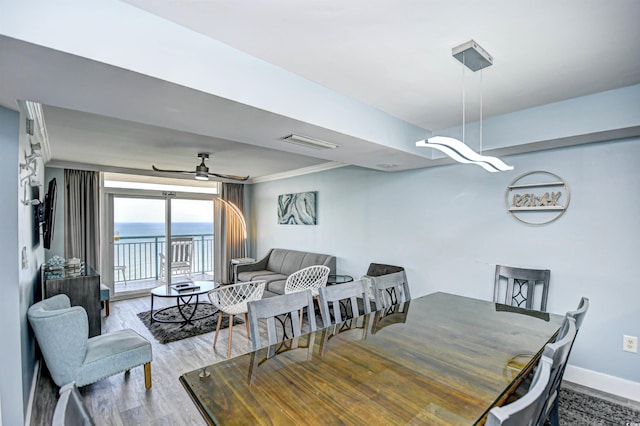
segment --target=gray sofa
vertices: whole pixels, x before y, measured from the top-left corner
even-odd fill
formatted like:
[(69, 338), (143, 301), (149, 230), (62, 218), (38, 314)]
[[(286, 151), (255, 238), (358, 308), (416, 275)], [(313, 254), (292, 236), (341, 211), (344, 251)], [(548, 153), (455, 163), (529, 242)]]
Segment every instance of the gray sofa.
[(336, 260), (335, 256), (283, 249), (272, 249), (261, 259), (253, 263), (237, 265), (237, 273), (238, 281), (243, 282), (257, 280), (266, 280), (266, 286), (263, 298), (277, 295), (284, 294), (284, 287), (287, 277), (294, 272), (309, 266), (316, 265), (324, 265), (330, 268), (330, 274), (336, 274)]

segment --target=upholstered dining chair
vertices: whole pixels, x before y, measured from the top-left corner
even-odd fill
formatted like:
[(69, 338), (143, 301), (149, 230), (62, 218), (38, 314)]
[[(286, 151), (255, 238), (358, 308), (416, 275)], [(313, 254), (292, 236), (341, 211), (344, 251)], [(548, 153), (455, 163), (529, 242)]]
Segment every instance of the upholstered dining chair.
[(500, 425), (509, 426), (532, 426), (536, 425), (542, 411), (546, 396), (546, 391), (548, 387), (551, 376), (551, 370), (553, 362), (549, 357), (542, 356), (539, 362), (529, 391), (521, 398), (509, 404), (499, 407), (495, 407), (490, 410), (485, 425), (488, 426), (496, 426)]
[(313, 299), (311, 289), (302, 291), (276, 296), (254, 301), (248, 303), (248, 312), (252, 341), (254, 350), (262, 347), (260, 336), (259, 323), (260, 320), (266, 320), (266, 324), (268, 339), (268, 345), (274, 345), (278, 340), (275, 323), (276, 317), (281, 315), (290, 314), (293, 337), (299, 336), (301, 333), (299, 314), (304, 308), (308, 308), (308, 319), (311, 332), (316, 330), (316, 320), (313, 311)]
[(54, 426), (92, 426), (95, 424), (83, 401), (81, 396), (77, 389), (75, 382), (71, 382), (61, 387), (59, 393), (59, 398), (55, 408), (51, 425)]
[(375, 277), (371, 277), (372, 287), (376, 308), (378, 310), (391, 307), (392, 305), (409, 301), (411, 299), (409, 287), (405, 271), (403, 270), (398, 272), (388, 274)]
[[(285, 283), (284, 292), (286, 294), (307, 290), (307, 289), (311, 290), (313, 298), (318, 301), (318, 304), (320, 308), (319, 293), (319, 288), (326, 286), (327, 281), (330, 271), (329, 267), (322, 265), (313, 265), (297, 271), (289, 275)], [(313, 303), (309, 312), (309, 317), (315, 314), (315, 309)], [(300, 314), (300, 326), (302, 326), (302, 311)], [(323, 315), (321, 307), (321, 315)]]
[[(358, 300), (362, 300), (364, 314), (369, 314), (371, 310), (367, 285), (363, 280), (357, 280), (352, 282), (322, 287), (319, 290), (319, 297), (324, 327), (328, 327), (331, 325), (330, 304), (333, 309), (334, 323), (342, 323), (341, 306), (345, 307), (345, 315), (349, 317), (348, 307), (352, 308), (350, 318), (357, 318), (360, 314)], [(344, 305), (340, 304), (344, 302)]]
[(263, 280), (261, 281), (254, 281), (222, 286), (215, 289), (208, 293), (208, 297), (212, 304), (219, 310), (216, 330), (213, 343), (213, 347), (215, 348), (224, 313), (229, 314), (228, 345), (228, 350), (227, 357), (230, 358), (232, 343), (232, 336), (234, 316), (244, 314), (247, 336), (251, 339), (248, 316), (248, 302), (261, 299), (267, 282)]
[(86, 311), (80, 306), (70, 306), (69, 297), (62, 293), (35, 303), (28, 309), (27, 316), (55, 385), (62, 386), (74, 381), (77, 386), (83, 386), (144, 364), (145, 388), (151, 389), (151, 372), (152, 350), (150, 342), (131, 329), (124, 329), (88, 338), (88, 320)]
[[(499, 265), (496, 265), (494, 285), (494, 302), (537, 310), (546, 312), (547, 301), (550, 281), (550, 270), (543, 270), (519, 268)], [(541, 286), (541, 293), (536, 302), (536, 287)]]

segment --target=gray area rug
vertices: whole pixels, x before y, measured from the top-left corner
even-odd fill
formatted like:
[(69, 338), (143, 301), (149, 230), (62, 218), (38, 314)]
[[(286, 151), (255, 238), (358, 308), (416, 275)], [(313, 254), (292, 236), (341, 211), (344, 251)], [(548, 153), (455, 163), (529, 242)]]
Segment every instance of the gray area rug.
[(628, 407), (610, 402), (606, 400), (598, 398), (568, 389), (562, 388), (560, 393), (559, 404), (559, 409), (560, 425), (565, 426), (592, 426), (603, 425), (607, 426), (632, 425), (640, 425), (640, 412)]
[[(219, 314), (214, 307), (208, 304), (200, 304), (196, 313), (197, 318), (214, 313), (213, 315), (196, 321), (192, 321), (193, 324), (167, 323), (154, 322), (150, 324), (150, 311), (139, 312), (137, 315), (144, 324), (150, 331), (157, 341), (163, 344), (210, 332), (216, 329)], [(166, 320), (175, 320), (182, 319), (177, 307), (172, 307), (160, 312), (156, 312), (156, 318)], [(229, 325), (229, 318), (225, 314), (222, 321), (221, 328), (227, 328)], [(192, 305), (184, 308), (187, 318), (192, 310)], [(241, 324), (245, 322), (235, 316), (234, 321), (234, 325)]]

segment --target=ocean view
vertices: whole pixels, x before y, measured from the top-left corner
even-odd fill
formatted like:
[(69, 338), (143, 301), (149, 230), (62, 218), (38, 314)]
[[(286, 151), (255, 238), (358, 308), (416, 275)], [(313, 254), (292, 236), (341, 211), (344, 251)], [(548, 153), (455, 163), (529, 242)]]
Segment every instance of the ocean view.
[[(159, 268), (158, 259), (158, 253), (165, 253), (165, 226), (163, 222), (115, 222), (114, 227), (114, 234), (118, 237), (114, 245), (114, 264), (126, 266), (125, 275), (127, 280), (150, 279), (158, 279)], [(213, 249), (213, 224), (209, 222), (173, 222), (172, 227), (172, 236), (195, 236), (192, 269), (193, 273), (203, 273), (212, 271)], [(119, 282), (121, 278), (119, 274), (115, 279)]]

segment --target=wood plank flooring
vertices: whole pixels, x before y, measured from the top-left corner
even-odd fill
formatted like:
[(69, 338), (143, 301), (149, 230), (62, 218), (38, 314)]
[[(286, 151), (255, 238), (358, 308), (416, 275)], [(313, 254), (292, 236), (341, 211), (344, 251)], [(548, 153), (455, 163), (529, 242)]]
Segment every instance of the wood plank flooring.
[[(132, 369), (128, 374), (122, 373), (81, 388), (80, 392), (97, 425), (116, 425), (120, 426), (137, 425), (202, 425), (206, 424), (193, 403), (178, 380), (180, 374), (226, 359), (228, 329), (221, 329), (216, 350), (212, 348), (213, 332), (166, 344), (158, 343), (137, 316), (138, 312), (150, 309), (150, 298), (148, 297), (111, 302), (111, 312), (109, 317), (104, 317), (103, 309), (102, 327), (103, 333), (124, 328), (132, 328), (146, 338), (152, 343), (153, 358), (152, 367), (152, 389), (146, 391), (144, 385), (144, 375), (142, 366)], [(36, 426), (50, 426), (57, 398), (58, 387), (50, 379), (47, 371), (43, 371), (37, 386), (31, 425)], [(244, 326), (235, 326), (233, 334), (232, 357), (250, 351), (251, 345)], [(153, 308), (173, 305), (174, 300), (157, 298)]]

